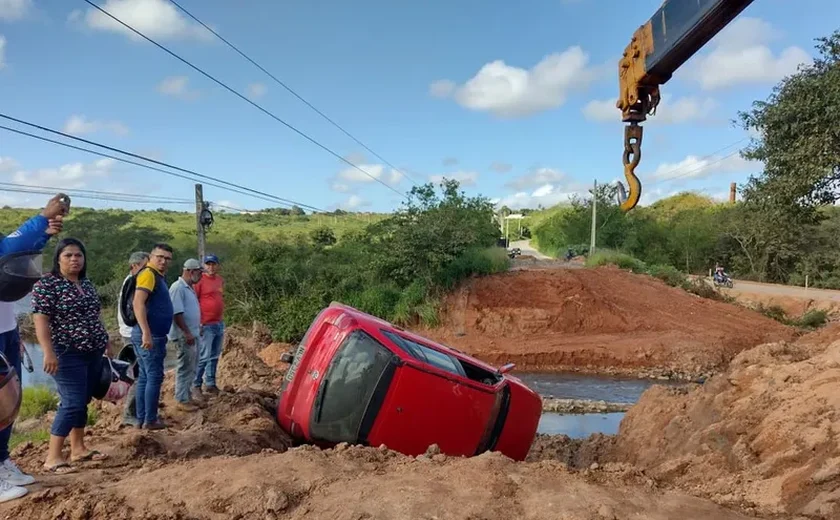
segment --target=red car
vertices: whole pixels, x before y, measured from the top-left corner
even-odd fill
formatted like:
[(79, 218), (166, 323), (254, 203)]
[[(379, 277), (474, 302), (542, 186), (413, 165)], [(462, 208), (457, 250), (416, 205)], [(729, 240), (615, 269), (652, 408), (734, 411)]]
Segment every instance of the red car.
[(454, 349), (437, 344), (370, 315), (334, 302), (317, 316), (293, 355), (286, 358), (291, 364), (282, 384), (277, 416), (280, 424), (294, 439), (327, 447), (343, 442), (373, 446), (383, 445), (412, 457), (424, 453), (431, 444), (438, 444), (442, 453), (455, 456), (472, 456), (487, 451), (498, 451), (515, 460), (524, 460), (535, 436), (542, 409), (540, 397), (508, 372), (513, 368), (512, 364), (496, 369)]

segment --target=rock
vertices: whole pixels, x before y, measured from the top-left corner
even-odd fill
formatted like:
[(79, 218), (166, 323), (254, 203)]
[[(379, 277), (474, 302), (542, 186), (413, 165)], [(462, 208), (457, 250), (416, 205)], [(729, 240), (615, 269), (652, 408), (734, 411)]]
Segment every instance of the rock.
[(334, 447), (335, 452), (340, 452), (345, 451), (349, 449), (349, 444), (345, 442), (341, 442)]
[(287, 494), (272, 488), (267, 491), (264, 496), (265, 504), (265, 511), (272, 513), (283, 512), (288, 508), (290, 503)]
[(438, 444), (431, 444), (427, 449), (425, 453), (425, 455), (432, 456), (442, 453)]
[(597, 510), (597, 514), (602, 518), (606, 520), (616, 520), (617, 518), (612, 508), (606, 504), (602, 504)]
[(440, 453), (432, 456), (432, 460), (436, 462), (444, 462), (448, 459), (447, 455)]
[(599, 469), (600, 466), (599, 466), (598, 462), (593, 462), (589, 467), (590, 470), (594, 471), (598, 469)]

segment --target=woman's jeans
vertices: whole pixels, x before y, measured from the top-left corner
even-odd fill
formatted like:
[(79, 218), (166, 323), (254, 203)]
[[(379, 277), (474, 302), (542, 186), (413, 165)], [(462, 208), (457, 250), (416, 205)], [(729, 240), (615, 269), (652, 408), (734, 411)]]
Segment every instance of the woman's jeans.
[(203, 326), (200, 348), (199, 349), (199, 359), (193, 386), (200, 389), (203, 379), (206, 387), (216, 387), (216, 372), (219, 359), (221, 354), (223, 343), (225, 326), (223, 322), (208, 324)]
[(60, 437), (67, 437), (72, 429), (85, 427), (87, 423), (87, 406), (91, 399), (94, 386), (99, 379), (104, 349), (88, 352), (79, 351), (72, 348), (63, 349), (56, 346), (56, 353), (58, 360), (58, 370), (54, 376), (60, 399), (59, 407), (55, 416), (51, 430), (52, 435)]
[(167, 336), (152, 336), (152, 348), (147, 350), (142, 347), (142, 334), (136, 326), (132, 334), (132, 341), (138, 362), (139, 372), (136, 382), (136, 416), (140, 425), (154, 424), (158, 422), (158, 413), (159, 401), (164, 374), (164, 363), (166, 355)]
[[(10, 331), (0, 334), (0, 350), (5, 356), (18, 375), (22, 380), (20, 353), (20, 339), (18, 327)], [(0, 432), (0, 462), (4, 461), (9, 458), (9, 441), (11, 437), (13, 424)]]

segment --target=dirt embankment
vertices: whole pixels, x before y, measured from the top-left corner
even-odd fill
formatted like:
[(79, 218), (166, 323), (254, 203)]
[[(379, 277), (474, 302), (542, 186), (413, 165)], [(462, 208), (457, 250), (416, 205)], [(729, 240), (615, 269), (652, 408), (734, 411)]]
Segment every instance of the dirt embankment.
[(766, 518), (840, 519), (840, 335), (840, 325), (833, 325), (825, 330), (805, 336), (793, 343), (779, 342), (762, 345), (739, 354), (724, 373), (712, 377), (705, 385), (686, 388), (651, 387), (627, 414), (617, 436), (596, 435), (584, 440), (570, 440), (564, 437), (538, 436), (528, 460), (559, 460), (574, 468), (585, 469), (593, 465), (625, 464), (666, 488), (677, 489), (731, 508), (754, 513)]
[(442, 328), (421, 332), (496, 365), (514, 361), (519, 369), (550, 370), (574, 370), (685, 377), (693, 377), (718, 371), (742, 350), (768, 341), (794, 338), (794, 331), (753, 311), (738, 306), (701, 298), (647, 276), (636, 275), (611, 267), (594, 269), (527, 270), (471, 279), (445, 301)]
[(80, 465), (77, 473), (65, 475), (41, 475), (46, 446), (23, 445), (13, 454), (20, 465), (40, 478), (26, 498), (0, 505), (0, 518), (33, 519), (195, 520), (332, 518), (339, 519), (479, 518), (491, 520), (512, 518), (590, 520), (691, 518), (701, 520), (733, 520), (747, 518), (711, 502), (657, 486), (656, 482), (627, 464), (603, 463), (599, 468), (587, 466), (607, 452), (612, 441), (569, 441), (567, 437), (538, 439), (528, 463), (516, 463), (496, 453), (470, 458), (450, 458), (431, 449), (427, 454), (413, 459), (386, 449), (339, 446), (325, 452), (309, 446), (290, 449), (291, 442), (274, 421), (276, 384), (286, 366), (275, 362), (285, 345), (266, 345), (257, 328), (256, 340), (231, 332), (218, 370), (223, 392), (199, 412), (188, 414), (174, 410), (172, 374), (168, 373), (163, 392), (162, 416), (173, 428), (162, 433), (119, 428), (120, 407), (98, 402), (100, 421), (90, 430), (89, 445), (112, 455), (108, 460)]

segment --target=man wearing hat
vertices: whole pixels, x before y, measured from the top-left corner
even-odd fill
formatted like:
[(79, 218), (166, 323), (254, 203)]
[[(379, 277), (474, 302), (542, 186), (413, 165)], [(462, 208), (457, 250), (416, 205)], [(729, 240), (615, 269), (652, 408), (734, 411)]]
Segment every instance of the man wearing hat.
[(182, 275), (170, 286), (169, 291), (173, 306), (174, 319), (168, 338), (177, 344), (177, 359), (175, 393), (178, 408), (183, 411), (192, 412), (198, 408), (191, 398), (191, 386), (195, 376), (201, 332), (201, 313), (198, 299), (193, 287), (202, 278), (202, 269), (198, 260), (190, 258), (183, 265)]
[(204, 383), (204, 391), (210, 394), (218, 394), (215, 376), (219, 358), (222, 350), (224, 334), (224, 324), (223, 320), (224, 304), (223, 294), (224, 280), (218, 273), (219, 269), (219, 260), (216, 255), (210, 254), (204, 257), (204, 272), (200, 280), (195, 286), (195, 293), (198, 299), (201, 311), (201, 343), (199, 353), (199, 360), (193, 387), (193, 393), (197, 399), (202, 399), (202, 383)]

